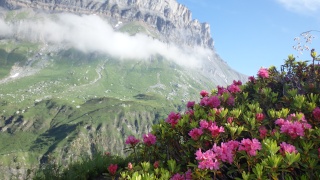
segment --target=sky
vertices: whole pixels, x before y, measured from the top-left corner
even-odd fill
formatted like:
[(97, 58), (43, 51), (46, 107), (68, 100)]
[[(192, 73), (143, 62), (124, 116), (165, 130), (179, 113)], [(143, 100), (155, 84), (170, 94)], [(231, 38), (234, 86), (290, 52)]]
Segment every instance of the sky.
[[(278, 70), (289, 54), (293, 54), (299, 60), (310, 60), (310, 51), (302, 51), (302, 54), (292, 47), (297, 46), (299, 41), (303, 48), (305, 44), (311, 49), (313, 48), (320, 53), (320, 0), (176, 0), (180, 3), (188, 7), (192, 12), (192, 18), (200, 21), (209, 23), (211, 27), (211, 33), (215, 43), (215, 49), (222, 59), (228, 63), (231, 67), (237, 71), (247, 75), (256, 75), (257, 71), (262, 67), (267, 68), (274, 65)], [(306, 43), (305, 39), (300, 34), (310, 30), (318, 30), (309, 32), (314, 37), (311, 42)], [(294, 39), (300, 36), (300, 41)]]

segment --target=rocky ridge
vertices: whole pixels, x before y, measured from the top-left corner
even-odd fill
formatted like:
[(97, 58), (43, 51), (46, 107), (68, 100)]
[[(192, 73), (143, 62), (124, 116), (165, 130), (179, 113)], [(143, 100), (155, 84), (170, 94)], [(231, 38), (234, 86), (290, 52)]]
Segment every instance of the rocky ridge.
[(192, 18), (192, 13), (188, 8), (174, 0), (107, 0), (103, 1), (93, 0), (19, 0), (0, 0), (0, 6), (10, 9), (26, 8), (30, 8), (56, 12), (67, 12), (83, 14), (93, 14), (91, 13), (102, 15), (115, 22), (122, 21), (128, 22), (133, 21), (141, 21), (146, 23), (158, 31), (161, 36), (160, 39), (165, 42), (174, 42), (177, 44), (181, 44), (189, 46), (199, 46), (207, 48), (214, 49), (214, 42), (210, 34), (210, 25), (206, 23), (201, 23), (197, 20)]

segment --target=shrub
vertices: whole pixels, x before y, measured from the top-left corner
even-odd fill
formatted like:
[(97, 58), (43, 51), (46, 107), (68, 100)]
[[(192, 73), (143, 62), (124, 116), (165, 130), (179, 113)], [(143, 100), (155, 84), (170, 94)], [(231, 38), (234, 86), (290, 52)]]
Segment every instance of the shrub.
[[(132, 144), (126, 149), (131, 152), (129, 156), (136, 165), (121, 172), (118, 179), (133, 179), (137, 178), (148, 179), (163, 179), (167, 178), (176, 179), (320, 179), (320, 173), (320, 103), (319, 99), (320, 83), (320, 66), (314, 63), (319, 59), (313, 54), (313, 62), (309, 64), (305, 62), (297, 62), (291, 54), (279, 71), (274, 67), (267, 69), (262, 67), (258, 72), (257, 77), (250, 77), (246, 84), (236, 81), (226, 88), (220, 87), (210, 93), (201, 90), (199, 103), (188, 102), (185, 114), (171, 112), (167, 119), (153, 126), (152, 132), (144, 136), (144, 141)], [(150, 166), (157, 161), (157, 166)], [(147, 141), (146, 137), (153, 137)]]

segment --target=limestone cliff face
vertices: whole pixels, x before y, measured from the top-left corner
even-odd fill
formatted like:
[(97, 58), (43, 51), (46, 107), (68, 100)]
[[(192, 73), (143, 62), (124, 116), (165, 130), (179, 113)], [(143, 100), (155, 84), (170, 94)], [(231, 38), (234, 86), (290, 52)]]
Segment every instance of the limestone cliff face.
[(210, 26), (206, 23), (201, 23), (197, 20), (192, 19), (191, 11), (186, 7), (175, 0), (107, 0), (103, 1), (99, 0), (0, 0), (0, 5), (10, 9), (16, 9), (22, 7), (28, 7), (50, 11), (60, 12), (87, 13), (93, 13), (103, 15), (113, 20), (124, 21), (141, 21), (146, 23), (157, 30), (161, 36), (161, 40), (168, 42), (174, 42), (177, 44), (182, 44), (190, 46), (195, 46), (195, 45), (213, 49), (214, 42), (210, 34)]

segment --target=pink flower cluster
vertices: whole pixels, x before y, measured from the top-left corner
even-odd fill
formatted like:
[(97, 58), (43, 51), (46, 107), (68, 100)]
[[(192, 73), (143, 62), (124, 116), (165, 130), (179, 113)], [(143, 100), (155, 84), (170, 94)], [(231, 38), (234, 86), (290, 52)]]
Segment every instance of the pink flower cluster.
[(242, 83), (239, 79), (238, 81), (234, 80), (233, 79), (233, 84), (238, 86), (242, 85)]
[(171, 124), (172, 127), (175, 127), (176, 123), (177, 124), (181, 117), (180, 113), (176, 113), (172, 112), (168, 115), (168, 118), (166, 120), (167, 123)]
[(159, 167), (159, 161), (155, 161), (153, 165), (154, 169), (160, 168)]
[(268, 130), (267, 130), (265, 126), (260, 126), (262, 127), (259, 127), (260, 138), (262, 139), (266, 137), (267, 135)]
[(187, 108), (190, 109), (194, 107), (195, 103), (195, 101), (189, 101), (187, 104)]
[(303, 137), (306, 129), (310, 129), (312, 128), (310, 124), (305, 120), (304, 115), (301, 119), (297, 119), (295, 115), (296, 114), (292, 114), (288, 116), (286, 120), (285, 120), (281, 118), (276, 120), (275, 123), (276, 124), (280, 126), (280, 132), (288, 135), (293, 139), (297, 138), (298, 136)]
[(257, 113), (256, 116), (256, 120), (260, 122), (264, 120), (265, 117), (263, 113)]
[(200, 94), (203, 98), (204, 97), (208, 96), (209, 93), (207, 91), (203, 90), (200, 92)]
[(221, 86), (217, 86), (217, 91), (218, 89), (217, 95), (221, 96), (222, 95), (225, 93), (229, 93), (228, 89), (225, 88)]
[[(241, 90), (239, 86), (243, 84), (242, 83), (241, 81), (233, 81), (233, 84), (232, 84), (226, 88), (225, 88), (221, 86), (217, 86), (217, 94), (213, 96), (209, 96), (209, 95), (210, 94), (203, 90), (199, 93), (202, 97), (200, 104), (202, 106), (208, 106), (212, 108), (216, 108), (220, 106), (222, 102), (223, 103), (226, 103), (231, 106), (234, 106), (235, 102), (235, 99), (232, 94), (238, 93), (242, 91)], [(224, 99), (223, 96), (225, 94), (229, 95), (227, 99)]]
[(215, 153), (211, 150), (207, 150), (206, 152), (202, 153), (202, 150), (200, 149), (195, 153), (196, 157), (196, 161), (197, 159), (199, 162), (198, 168), (203, 169), (218, 170), (220, 165), (220, 162), (218, 160), (217, 154)]
[(267, 68), (260, 68), (258, 72), (258, 76), (262, 78), (268, 78), (269, 76), (269, 72)]
[(261, 143), (256, 139), (255, 138), (251, 140), (247, 138), (243, 138), (239, 146), (239, 151), (243, 151), (242, 150), (246, 151), (248, 155), (252, 156), (256, 156), (257, 152), (257, 150), (261, 150)]
[(319, 121), (320, 119), (320, 108), (318, 107), (316, 107), (313, 111), (312, 113), (314, 118)]
[(147, 133), (149, 134), (144, 134), (143, 137), (143, 142), (148, 146), (150, 146), (156, 143), (156, 136), (151, 133)]
[(230, 84), (232, 85), (228, 86), (228, 88), (227, 88), (229, 92), (234, 93), (242, 92), (241, 91), (241, 90), (239, 86), (235, 84)]
[(253, 76), (249, 76), (248, 79), (249, 82), (255, 83), (256, 81), (255, 77)]
[(230, 95), (227, 100), (227, 102), (226, 100), (227, 105), (232, 106), (234, 106), (235, 102), (235, 101), (234, 97)]
[(189, 137), (190, 135), (193, 140), (198, 140), (199, 138), (203, 133), (202, 129), (196, 128), (193, 129), (188, 133)]
[(180, 174), (178, 173), (174, 175), (169, 179), (171, 180), (192, 180), (192, 173), (190, 169), (184, 174)]
[(220, 126), (221, 127), (217, 126), (215, 122), (209, 122), (205, 120), (201, 120), (200, 123), (200, 128), (195, 128), (191, 130), (188, 134), (194, 140), (198, 140), (200, 136), (205, 132), (203, 131), (209, 131), (211, 133), (212, 137), (216, 137), (220, 135), (220, 133), (224, 132), (224, 127)]
[(208, 131), (212, 133), (210, 134), (214, 137), (217, 137), (220, 133), (225, 132), (224, 129), (224, 127), (220, 126), (219, 128), (216, 124), (216, 122), (211, 122), (211, 121), (209, 122), (205, 120), (201, 120), (200, 123), (200, 129), (205, 130), (210, 130)]
[(216, 108), (221, 105), (219, 104), (221, 103), (218, 96), (212, 96), (210, 97), (205, 97), (201, 99), (200, 104), (202, 106), (208, 106), (212, 108)]
[(136, 144), (140, 142), (140, 140), (135, 138), (134, 136), (128, 136), (128, 137), (125, 142), (126, 144), (130, 144), (131, 146), (135, 146)]
[(198, 160), (199, 161), (198, 168), (203, 169), (205, 169), (218, 170), (221, 162), (227, 162), (231, 164), (233, 163), (234, 158), (234, 154), (236, 153), (239, 143), (240, 142), (232, 140), (230, 141), (225, 143), (221, 143), (221, 146), (217, 146), (215, 143), (211, 150), (210, 149), (203, 153), (201, 149), (200, 149), (195, 153), (197, 161)]
[(108, 168), (109, 173), (111, 176), (115, 176), (118, 166), (117, 164), (110, 164)]
[(294, 146), (290, 144), (285, 143), (287, 142), (282, 142), (280, 145), (280, 153), (283, 155), (285, 155), (285, 153), (298, 153), (298, 152), (295, 147), (296, 146)]
[(229, 162), (227, 163), (231, 164), (233, 163), (234, 155), (239, 145), (239, 142), (237, 141), (232, 140), (225, 143), (221, 143), (220, 147), (215, 144), (214, 145), (212, 149), (218, 156), (221, 161), (224, 162)]

